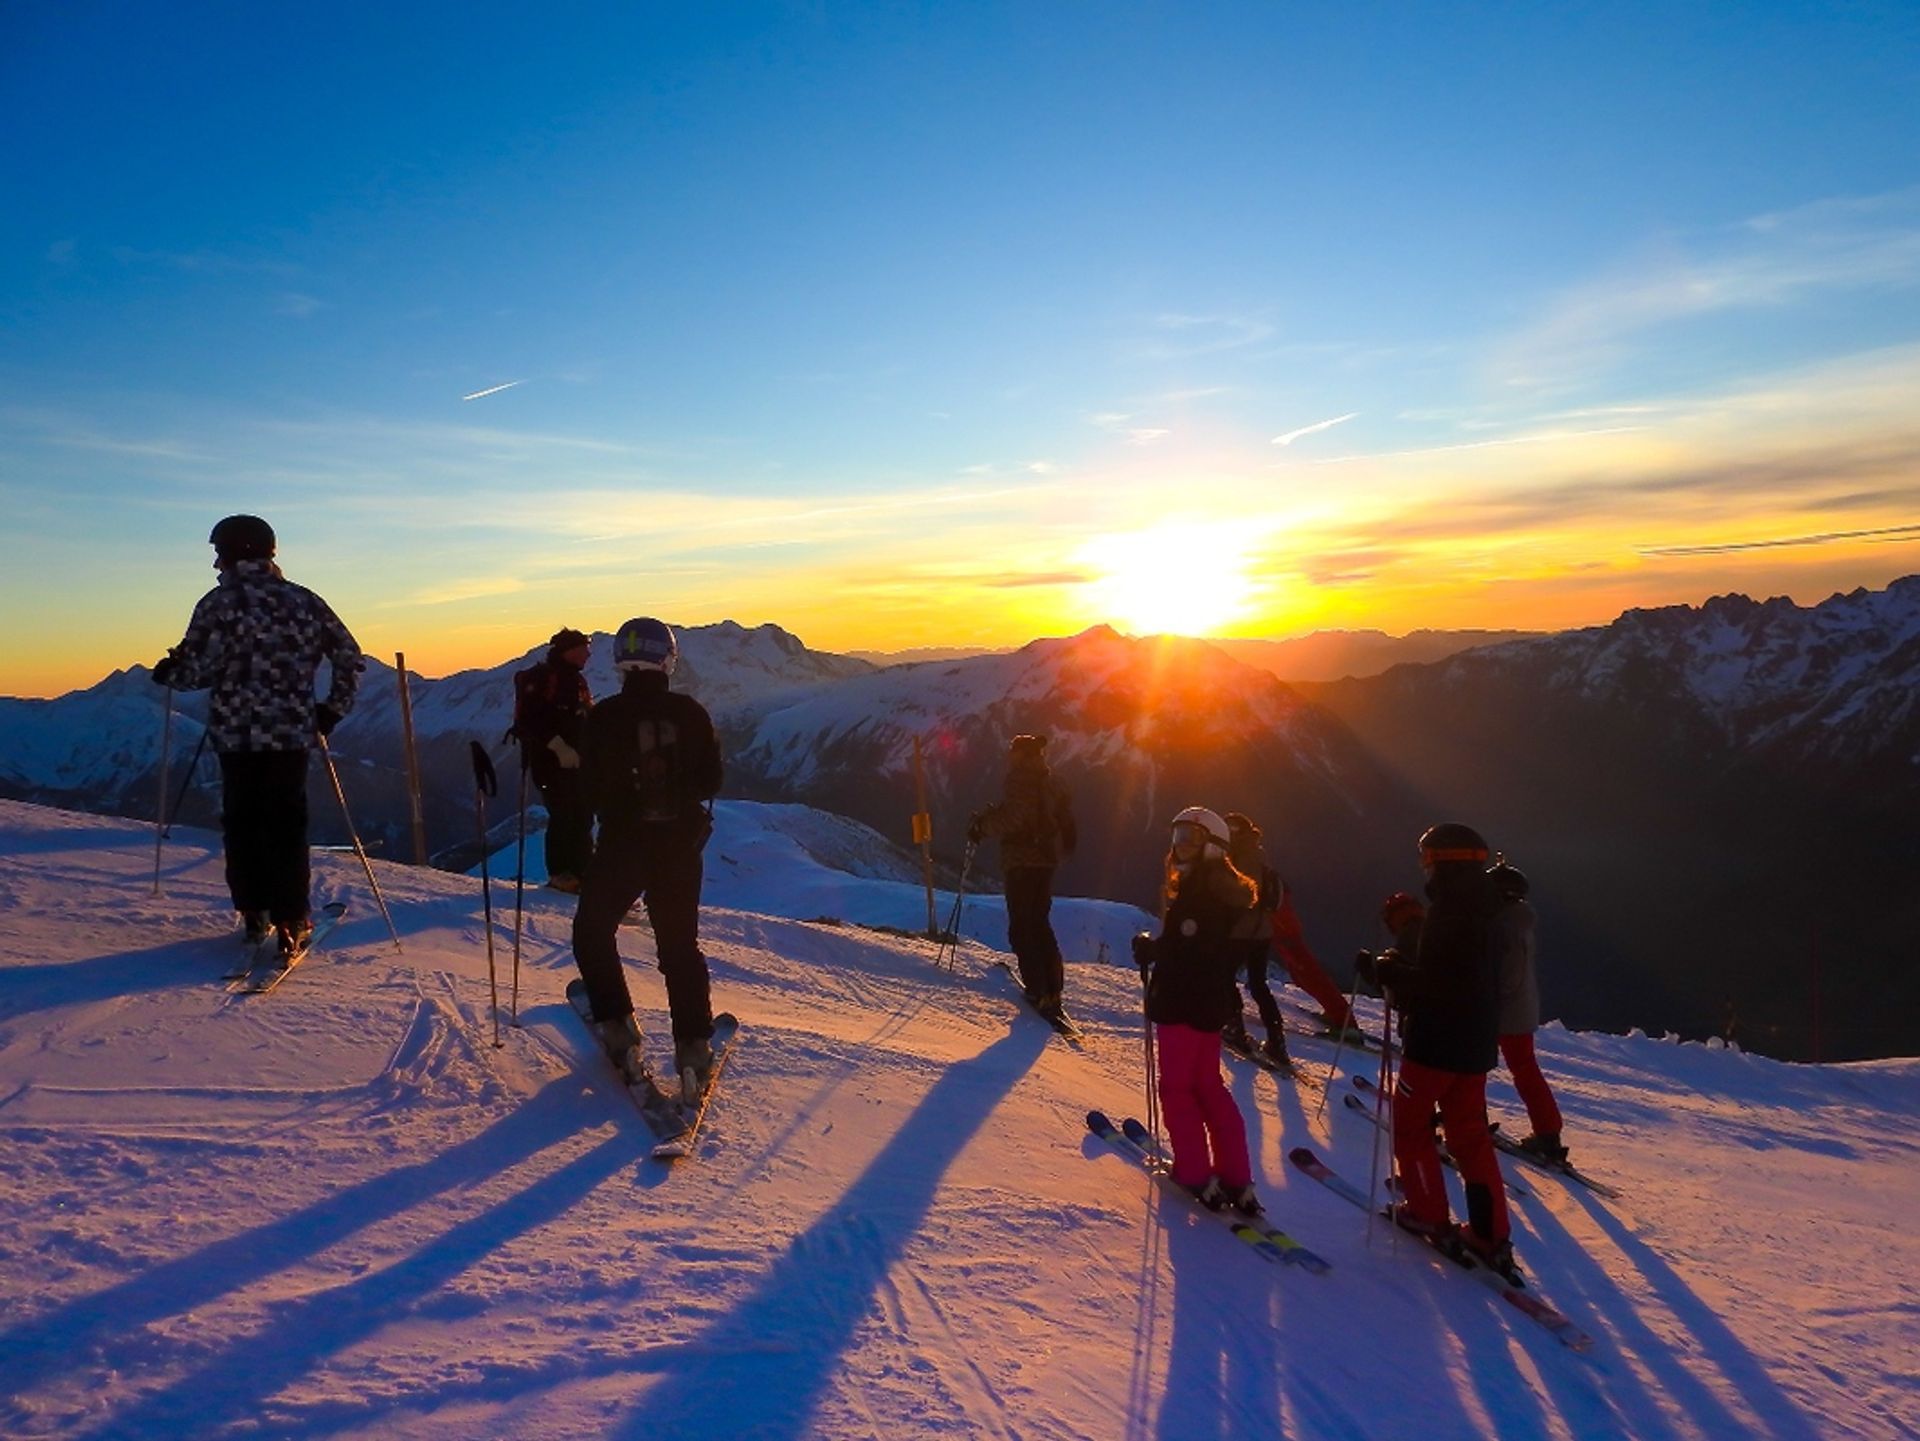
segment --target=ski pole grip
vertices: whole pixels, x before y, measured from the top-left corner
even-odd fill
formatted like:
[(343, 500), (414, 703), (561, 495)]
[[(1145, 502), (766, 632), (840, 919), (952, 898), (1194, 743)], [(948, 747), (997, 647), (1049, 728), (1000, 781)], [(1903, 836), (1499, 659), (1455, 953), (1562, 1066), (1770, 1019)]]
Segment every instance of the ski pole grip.
[(497, 796), (497, 778), (494, 766), (484, 747), (478, 740), (470, 740), (470, 746), (473, 772), (477, 791), (487, 796)]

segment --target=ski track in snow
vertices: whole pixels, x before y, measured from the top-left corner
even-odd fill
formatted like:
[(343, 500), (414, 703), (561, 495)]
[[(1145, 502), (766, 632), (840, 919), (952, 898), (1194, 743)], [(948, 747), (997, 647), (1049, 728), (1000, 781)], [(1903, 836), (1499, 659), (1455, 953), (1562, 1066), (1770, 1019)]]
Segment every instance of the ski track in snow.
[[(336, 936), (269, 997), (227, 996), (215, 977), (238, 947), (212, 836), (182, 831), (163, 852), (163, 895), (154, 896), (151, 828), (0, 801), (0, 1433), (10, 1437), (667, 1437), (1106, 1438), (1647, 1437), (1894, 1438), (1920, 1425), (1918, 1247), (1905, 1218), (1919, 1164), (1920, 1063), (1793, 1066), (1700, 1046), (1544, 1029), (1539, 1042), (1581, 1164), (1623, 1189), (1617, 1203), (1523, 1166), (1534, 1197), (1513, 1202), (1518, 1252), (1542, 1294), (1597, 1338), (1579, 1358), (1441, 1264), (1291, 1172), (1284, 1151), (1304, 1140), (1364, 1185), (1373, 1129), (1332, 1102), (1250, 1067), (1228, 1067), (1272, 1217), (1334, 1263), (1326, 1277), (1267, 1263), (1084, 1130), (1086, 1109), (1142, 1115), (1138, 976), (1088, 959), (1096, 937), (1121, 955), (1132, 914), (1068, 901), (1070, 1006), (1089, 1039), (1073, 1051), (988, 973), (999, 913), (983, 902), (947, 971), (928, 941), (893, 931), (925, 905), (910, 884), (829, 874), (769, 843), (749, 885), (721, 878), (704, 923), (717, 1003), (743, 1016), (742, 1033), (698, 1155), (671, 1168), (646, 1160), (646, 1130), (567, 1004), (569, 901), (530, 890), (513, 1026), (510, 886), (497, 892), (494, 956), (504, 1017), (496, 1049), (478, 881), (388, 864), (379, 873), (406, 948), (397, 954), (352, 857), (315, 856), (316, 894), (351, 904)], [(666, 1046), (662, 991), (644, 924), (620, 933), (650, 1045)], [(1524, 1130), (1511, 1089), (1496, 1072), (1492, 1108)], [(1296, 1037), (1296, 1059), (1325, 1067), (1332, 1045)], [(1346, 1053), (1340, 1070), (1372, 1073), (1376, 1059)]]

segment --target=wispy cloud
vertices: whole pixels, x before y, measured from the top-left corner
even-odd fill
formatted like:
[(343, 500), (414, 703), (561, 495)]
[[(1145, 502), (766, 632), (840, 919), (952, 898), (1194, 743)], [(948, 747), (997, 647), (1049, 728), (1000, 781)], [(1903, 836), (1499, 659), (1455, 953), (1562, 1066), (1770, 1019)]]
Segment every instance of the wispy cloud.
[(497, 394), (524, 384), (525, 380), (515, 380), (461, 396), (462, 402), (471, 401)]
[(1641, 547), (1639, 553), (1650, 556), (1690, 556), (1720, 554), (1743, 551), (1822, 545), (1854, 540), (1920, 539), (1920, 523), (1849, 531), (1832, 531), (1791, 537), (1694, 545), (1656, 546)]
[(1834, 198), (1704, 231), (1666, 236), (1647, 254), (1560, 294), (1538, 321), (1495, 349), (1497, 378), (1519, 389), (1550, 389), (1619, 363), (1632, 337), (1669, 325), (1743, 310), (1778, 309), (1833, 292), (1905, 289), (1920, 285), (1920, 186), (1874, 196)]
[(1274, 325), (1257, 317), (1222, 314), (1164, 313), (1154, 317), (1152, 324), (1159, 333), (1158, 338), (1136, 342), (1130, 349), (1133, 358), (1144, 360), (1173, 360), (1242, 349), (1268, 340), (1274, 334)]
[(285, 292), (276, 298), (274, 306), (275, 313), (284, 316), (302, 319), (309, 317), (326, 307), (326, 302), (310, 295), (296, 292)]
[(1360, 412), (1351, 412), (1323, 420), (1283, 433), (1272, 438), (1271, 444), (1284, 447), (1290, 446), (1297, 440), (1309, 435), (1325, 431), (1356, 418)]

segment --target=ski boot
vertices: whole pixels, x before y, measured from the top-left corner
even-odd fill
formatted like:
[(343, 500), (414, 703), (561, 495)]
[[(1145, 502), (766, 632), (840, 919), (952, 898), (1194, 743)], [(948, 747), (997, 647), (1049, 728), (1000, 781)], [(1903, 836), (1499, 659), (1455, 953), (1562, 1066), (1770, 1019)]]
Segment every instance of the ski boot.
[(268, 911), (263, 910), (247, 910), (243, 914), (245, 929), (244, 938), (245, 944), (250, 947), (255, 947), (266, 941), (273, 928)]
[(710, 1078), (714, 1059), (714, 1055), (710, 1040), (702, 1037), (675, 1040), (675, 1070), (681, 1082), (681, 1097), (683, 1104), (694, 1104), (703, 1092)]
[(1462, 1249), (1477, 1263), (1496, 1273), (1513, 1286), (1524, 1286), (1525, 1280), (1517, 1264), (1510, 1238), (1493, 1241), (1468, 1227), (1459, 1229), (1457, 1236)]
[(1034, 1004), (1038, 1013), (1051, 1022), (1059, 1021), (1064, 1018), (1063, 999), (1059, 994), (1042, 994)]
[(578, 877), (568, 873), (557, 873), (550, 875), (546, 883), (547, 888), (566, 894), (579, 894), (581, 887), (581, 883)]
[(1210, 1210), (1218, 1211), (1228, 1204), (1228, 1195), (1216, 1176), (1209, 1176), (1204, 1182), (1197, 1185), (1178, 1183), (1198, 1203)]
[(645, 1084), (651, 1080), (651, 1073), (644, 1056), (642, 1036), (636, 1016), (629, 1012), (622, 1016), (595, 1023), (595, 1030), (609, 1058), (629, 1085)]
[(1569, 1149), (1561, 1143), (1559, 1133), (1546, 1134), (1531, 1134), (1516, 1143), (1518, 1150), (1534, 1159), (1550, 1165), (1563, 1166), (1568, 1163)]
[(1261, 1047), (1261, 1051), (1272, 1064), (1284, 1070), (1291, 1071), (1293, 1066), (1286, 1044), (1284, 1028), (1277, 1024), (1269, 1028), (1267, 1036)]
[(302, 919), (297, 921), (277, 923), (274, 928), (277, 936), (276, 959), (282, 969), (289, 967), (303, 954), (311, 940), (313, 925), (310, 919)]
[(1224, 1205), (1249, 1218), (1255, 1218), (1264, 1214), (1265, 1208), (1258, 1198), (1253, 1185), (1250, 1183), (1235, 1190), (1223, 1188)]
[(1221, 1033), (1222, 1044), (1229, 1049), (1248, 1055), (1254, 1054), (1256, 1049), (1248, 1032), (1243, 1018), (1236, 1017), (1224, 1026)]
[(1423, 1219), (1414, 1213), (1409, 1202), (1401, 1201), (1393, 1205), (1389, 1211), (1389, 1217), (1397, 1227), (1443, 1249), (1457, 1241), (1458, 1229), (1450, 1219), (1434, 1222)]

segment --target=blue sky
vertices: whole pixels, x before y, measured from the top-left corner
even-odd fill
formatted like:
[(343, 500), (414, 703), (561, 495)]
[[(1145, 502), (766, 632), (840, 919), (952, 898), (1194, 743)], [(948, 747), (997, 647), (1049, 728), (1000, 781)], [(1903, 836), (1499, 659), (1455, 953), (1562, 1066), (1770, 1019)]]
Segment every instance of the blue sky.
[[(328, 594), (367, 644), (440, 669), (513, 654), (562, 622), (606, 629), (631, 612), (783, 623), (828, 648), (1022, 640), (1093, 621), (1277, 635), (1318, 625), (1569, 623), (1730, 587), (1818, 594), (1915, 570), (1920, 316), (1920, 8), (1889, 6), (559, 6), (25, 5), (0, 6), (1, 186), (0, 215), (0, 487), (21, 562), (0, 583), (5, 608), (65, 605), (88, 643), (10, 639), (0, 653), (0, 692), (53, 690), (164, 649), (206, 580), (205, 530), (228, 509), (258, 510), (278, 525), (288, 572)], [(1221, 614), (1156, 607), (1158, 577), (1225, 558)], [(1872, 536), (1673, 561), (1659, 551), (1859, 531)]]

